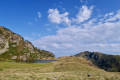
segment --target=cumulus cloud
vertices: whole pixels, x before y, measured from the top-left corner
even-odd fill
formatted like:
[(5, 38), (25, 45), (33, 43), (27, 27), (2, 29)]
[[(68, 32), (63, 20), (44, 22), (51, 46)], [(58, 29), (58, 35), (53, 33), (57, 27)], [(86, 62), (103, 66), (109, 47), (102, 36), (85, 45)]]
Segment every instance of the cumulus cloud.
[[(120, 17), (120, 12), (118, 11), (117, 10), (116, 14), (112, 13), (108, 13), (107, 18), (104, 17), (106, 17), (106, 13), (102, 19), (105, 21), (100, 22), (100, 19), (98, 18), (97, 17), (89, 20), (87, 19), (89, 19), (92, 12), (92, 8), (94, 7), (87, 8), (86, 6), (83, 6), (77, 15), (76, 18), (74, 18), (76, 22), (78, 19), (78, 22), (73, 25), (63, 28), (59, 28), (55, 35), (50, 35), (42, 37), (39, 39), (35, 41), (33, 41), (33, 44), (39, 48), (51, 51), (58, 56), (72, 55), (78, 53), (82, 51), (87, 51), (85, 50), (92, 51), (97, 51), (112, 54), (110, 53), (115, 53), (113, 54), (120, 52)], [(60, 14), (58, 10), (56, 9), (49, 9), (49, 13), (48, 18), (49, 16), (50, 21), (55, 23), (60, 24), (64, 22), (65, 24), (64, 17), (68, 18), (68, 13), (66, 13)], [(82, 23), (80, 22), (84, 22), (83, 24), (82, 24), (78, 26), (78, 23)], [(87, 18), (86, 16), (87, 14)], [(85, 21), (87, 20), (89, 21)]]
[(89, 9), (87, 6), (82, 6), (82, 8), (80, 8), (79, 12), (76, 16), (76, 18), (73, 18), (73, 22), (77, 22), (78, 24), (87, 20), (91, 17), (93, 7), (92, 5)]
[(71, 21), (68, 17), (69, 13), (67, 12), (66, 12), (62, 14), (59, 13), (58, 9), (49, 9), (48, 14), (49, 12), (48, 18), (51, 22), (59, 24), (64, 23), (62, 24), (66, 24), (70, 26), (72, 22), (73, 23), (77, 23), (78, 24), (87, 20), (91, 17), (93, 7), (92, 5), (89, 9), (88, 7), (84, 5), (85, 6), (82, 6), (79, 10), (78, 14), (77, 14), (75, 19), (74, 17)]
[(68, 17), (69, 13), (67, 12), (66, 12), (62, 14), (59, 13), (58, 9), (49, 9), (48, 14), (49, 12), (48, 18), (51, 22), (59, 24), (62, 23), (69, 25), (70, 25), (71, 22)]
[[(119, 33), (120, 28), (119, 25), (120, 27), (120, 22), (115, 22), (117, 23), (107, 23), (95, 25), (89, 29), (90, 28), (82, 28), (79, 26), (75, 26), (64, 28), (58, 30), (56, 35), (49, 36), (43, 37), (39, 40), (37, 40), (35, 45), (39, 47), (40, 48), (52, 51), (57, 54), (57, 52), (60, 56), (63, 55), (68, 55), (70, 53), (78, 53), (78, 52), (87, 50), (92, 51), (98, 51), (102, 52), (109, 51), (114, 51), (112, 52), (117, 51), (115, 52), (120, 51), (118, 48), (120, 48), (120, 43), (117, 42), (120, 42), (120, 31)], [(41, 46), (38, 46), (39, 45)]]
[(38, 14), (38, 18), (41, 18), (42, 16), (40, 12), (36, 13)]

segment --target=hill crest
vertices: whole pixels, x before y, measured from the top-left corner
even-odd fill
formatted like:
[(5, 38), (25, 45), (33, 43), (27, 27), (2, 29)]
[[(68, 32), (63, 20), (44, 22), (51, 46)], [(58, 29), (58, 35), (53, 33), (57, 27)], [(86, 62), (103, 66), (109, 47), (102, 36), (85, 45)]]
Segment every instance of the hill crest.
[(75, 55), (74, 56), (78, 57), (82, 57), (87, 59), (91, 61), (92, 63), (100, 68), (101, 68), (107, 71), (116, 72), (120, 72), (120, 56), (118, 55), (109, 55), (98, 52), (94, 52), (84, 51), (86, 52), (82, 52)]

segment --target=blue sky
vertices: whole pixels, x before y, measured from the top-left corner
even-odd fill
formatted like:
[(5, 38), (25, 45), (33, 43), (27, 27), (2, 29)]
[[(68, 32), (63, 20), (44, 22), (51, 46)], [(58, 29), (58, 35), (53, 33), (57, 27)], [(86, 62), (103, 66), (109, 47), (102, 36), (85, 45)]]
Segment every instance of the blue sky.
[(120, 0), (0, 0), (0, 25), (5, 27), (8, 28), (14, 32), (19, 34), (25, 38), (25, 40), (29, 40), (30, 41), (37, 47), (41, 49), (44, 49), (53, 52), (57, 57), (62, 56), (66, 56), (73, 55), (82, 51), (95, 51), (102, 52), (108, 54), (119, 54), (120, 52), (120, 5)]

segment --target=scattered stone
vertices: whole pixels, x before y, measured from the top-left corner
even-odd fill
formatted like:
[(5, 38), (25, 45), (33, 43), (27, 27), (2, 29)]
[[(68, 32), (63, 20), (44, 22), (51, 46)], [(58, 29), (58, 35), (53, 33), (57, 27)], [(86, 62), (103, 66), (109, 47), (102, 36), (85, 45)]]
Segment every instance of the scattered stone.
[(90, 73), (89, 75), (88, 73), (88, 77), (91, 77)]

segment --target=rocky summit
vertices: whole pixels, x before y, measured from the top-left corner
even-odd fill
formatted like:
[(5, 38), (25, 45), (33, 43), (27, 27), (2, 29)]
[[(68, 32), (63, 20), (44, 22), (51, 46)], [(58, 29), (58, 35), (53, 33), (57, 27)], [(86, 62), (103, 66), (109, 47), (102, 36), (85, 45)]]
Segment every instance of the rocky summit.
[(23, 37), (22, 37), (19, 35), (15, 33), (4, 27), (0, 26), (0, 61), (10, 60), (23, 61), (36, 60), (47, 59), (54, 58), (54, 54), (51, 52), (43, 50), (41, 50), (33, 46), (31, 42), (24, 40)]

